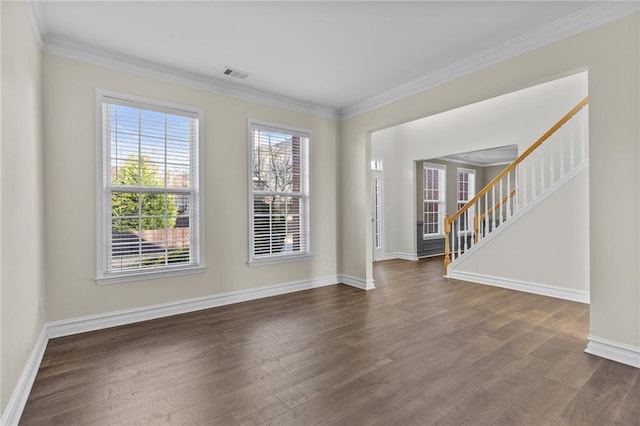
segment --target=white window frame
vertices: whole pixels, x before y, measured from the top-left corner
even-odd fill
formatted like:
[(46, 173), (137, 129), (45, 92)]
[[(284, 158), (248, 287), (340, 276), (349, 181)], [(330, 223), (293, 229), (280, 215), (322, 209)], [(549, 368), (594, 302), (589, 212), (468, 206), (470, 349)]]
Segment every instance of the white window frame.
[[(203, 150), (204, 109), (172, 103), (108, 90), (96, 89), (96, 100), (95, 104), (96, 124), (96, 238), (97, 245), (96, 252), (97, 263), (95, 280), (97, 284), (110, 284), (201, 273), (205, 271), (204, 192), (204, 176), (202, 164)], [(111, 101), (115, 103), (126, 104), (139, 108), (180, 115), (188, 115), (198, 119), (197, 147), (193, 151), (195, 157), (191, 166), (192, 170), (192, 195), (190, 199), (193, 214), (190, 219), (192, 256), (195, 262), (188, 265), (174, 265), (158, 267), (148, 270), (134, 270), (118, 272), (108, 272), (106, 263), (108, 254), (107, 248), (110, 232), (111, 212), (107, 211), (105, 203), (105, 191), (110, 190), (107, 188), (110, 165), (106, 163), (110, 156), (106, 151), (108, 145), (104, 144), (103, 113), (103, 104)]]
[[(311, 191), (312, 181), (311, 156), (312, 134), (310, 130), (257, 120), (249, 119), (247, 128), (248, 156), (247, 166), (248, 174), (248, 266), (257, 266), (313, 259), (311, 222), (312, 200)], [(305, 227), (307, 244), (306, 251), (302, 252), (261, 255), (255, 256), (254, 251), (254, 195), (260, 192), (253, 189), (253, 132), (255, 128), (278, 132), (309, 139), (306, 149), (306, 158), (303, 159), (302, 173), (306, 171), (301, 193), (301, 220)]]
[[(461, 204), (467, 204), (476, 194), (476, 170), (462, 167), (458, 167), (456, 173), (456, 209), (459, 210), (462, 208)], [(468, 198), (465, 200), (460, 199), (459, 195), (460, 195), (458, 186), (461, 173), (467, 174), (469, 183), (468, 192)], [(475, 209), (473, 206), (467, 210), (466, 218), (467, 220), (466, 229), (457, 231), (461, 234), (469, 234), (473, 228), (473, 218), (475, 213)]]
[[(422, 190), (423, 206), (422, 210), (423, 222), (423, 239), (428, 240), (426, 239), (442, 238), (445, 236), (444, 229), (444, 218), (446, 214), (446, 197), (447, 187), (446, 183), (447, 169), (447, 165), (425, 162), (423, 162), (423, 183)], [(441, 174), (441, 179), (439, 179), (440, 187), (439, 189), (438, 212), (440, 224), (439, 225), (439, 233), (425, 233), (425, 225), (424, 221), (425, 205), (428, 202), (433, 202), (433, 200), (426, 200), (424, 196), (427, 182), (424, 176), (424, 170), (428, 168), (437, 169)]]

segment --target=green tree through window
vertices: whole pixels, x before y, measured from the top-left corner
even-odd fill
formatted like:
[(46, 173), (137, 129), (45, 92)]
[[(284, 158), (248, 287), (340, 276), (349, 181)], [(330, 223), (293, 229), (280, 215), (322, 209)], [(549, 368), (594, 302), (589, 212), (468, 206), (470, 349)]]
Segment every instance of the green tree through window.
[[(178, 209), (173, 197), (164, 193), (146, 192), (125, 192), (113, 191), (112, 196), (112, 216), (115, 220), (112, 229), (116, 231), (125, 231), (138, 230), (140, 225), (141, 230), (163, 229), (167, 220), (166, 229), (175, 227)], [(157, 172), (143, 157), (139, 160), (132, 154), (126, 159), (124, 164), (113, 179), (113, 185), (131, 186), (156, 187), (160, 186), (157, 180)]]

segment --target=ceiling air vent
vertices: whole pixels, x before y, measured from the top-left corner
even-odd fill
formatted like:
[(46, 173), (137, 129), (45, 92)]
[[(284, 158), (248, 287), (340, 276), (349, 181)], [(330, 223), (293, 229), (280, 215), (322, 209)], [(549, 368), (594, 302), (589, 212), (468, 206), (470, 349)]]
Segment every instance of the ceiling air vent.
[(246, 72), (228, 67), (225, 67), (223, 74), (229, 76), (235, 77), (240, 79), (244, 79), (248, 78), (249, 74)]

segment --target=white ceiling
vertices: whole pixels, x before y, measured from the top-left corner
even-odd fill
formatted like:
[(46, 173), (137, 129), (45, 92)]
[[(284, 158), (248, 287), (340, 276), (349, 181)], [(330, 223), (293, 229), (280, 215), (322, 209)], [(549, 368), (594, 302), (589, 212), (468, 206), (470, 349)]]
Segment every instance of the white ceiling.
[[(379, 95), (393, 90), (484, 51), (491, 50), (559, 21), (570, 22), (567, 18), (594, 8), (594, 3), (577, 1), (559, 2), (305, 2), (124, 1), (104, 2), (99, 1), (71, 2), (50, 0), (34, 2), (34, 12), (46, 47), (53, 42), (69, 44), (93, 51), (181, 71), (217, 82), (339, 112)], [(222, 75), (225, 66), (235, 67), (251, 74), (245, 81)]]

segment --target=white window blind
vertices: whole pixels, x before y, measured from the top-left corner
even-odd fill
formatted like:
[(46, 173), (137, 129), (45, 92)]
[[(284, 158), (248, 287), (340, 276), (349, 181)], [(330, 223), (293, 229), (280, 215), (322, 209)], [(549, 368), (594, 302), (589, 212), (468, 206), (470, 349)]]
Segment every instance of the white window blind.
[(445, 175), (446, 167), (438, 164), (423, 163), (423, 192), (424, 196), (423, 209), (423, 235), (426, 237), (434, 236), (443, 234), (443, 223), (445, 212), (445, 195), (446, 197)]
[(99, 277), (152, 272), (161, 272), (200, 265), (201, 245), (199, 234), (200, 211), (198, 158), (199, 140), (199, 114), (195, 111), (188, 111), (116, 97), (101, 96), (102, 121), (102, 159), (103, 167), (101, 200), (103, 225), (100, 251), (102, 255)]
[(250, 177), (249, 187), (250, 201), (249, 223), (250, 246), (249, 261), (271, 260), (277, 258), (287, 258), (310, 254), (309, 207), (309, 176), (308, 172), (310, 133), (250, 122)]

